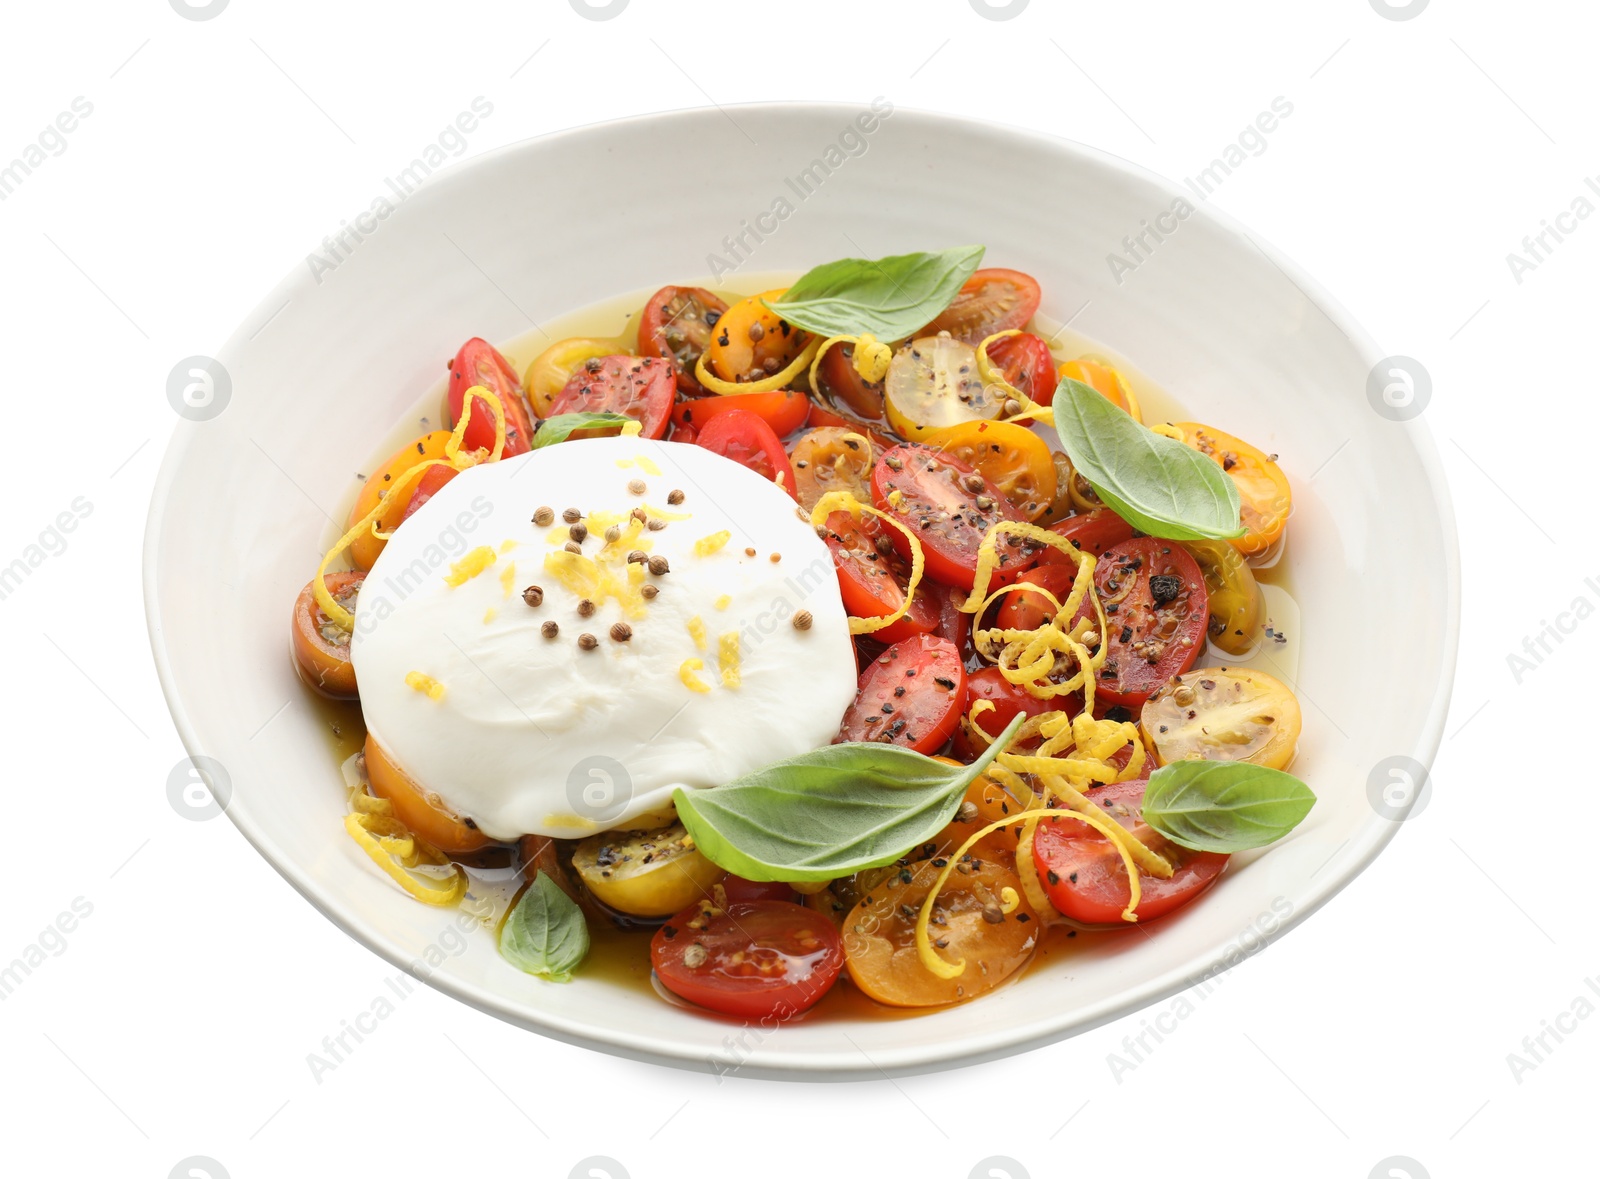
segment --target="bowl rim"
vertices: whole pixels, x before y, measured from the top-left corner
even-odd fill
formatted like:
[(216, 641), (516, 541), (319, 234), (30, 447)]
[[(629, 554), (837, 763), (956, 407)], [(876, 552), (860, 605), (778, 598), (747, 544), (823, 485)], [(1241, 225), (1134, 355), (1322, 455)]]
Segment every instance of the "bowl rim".
[[(1056, 1043), (1155, 1004), (1225, 970), (1232, 943), (1222, 943), (1199, 968), (1179, 967), (1139, 981), (1093, 1008), (1066, 1009), (1031, 1025), (972, 1039), (956, 1051), (941, 1052), (939, 1042), (917, 1042), (846, 1063), (845, 1055), (786, 1055), (780, 1046), (767, 1046), (736, 1068), (739, 1076), (794, 1081), (851, 1081), (912, 1075), (977, 1064)], [(397, 968), (481, 1012), (553, 1039), (643, 1062), (700, 1072), (708, 1068), (704, 1053), (690, 1045), (657, 1036), (646, 1038), (557, 1016), (441, 972), (415, 970), (417, 963), (388, 944), (384, 936), (315, 884), (275, 848), (249, 817), (226, 805), (222, 808), (245, 839), (304, 899), (348, 936)], [(1443, 738), (1459, 655), (1461, 594), (1459, 537), (1449, 485), (1432, 433), (1421, 416), (1396, 425), (1404, 430), (1431, 494), (1445, 556), (1442, 660), (1429, 709), (1409, 755), (1430, 770)], [(141, 555), (146, 623), (159, 682), (176, 730), (189, 757), (202, 757), (205, 748), (176, 683), (163, 632), (157, 569), (162, 526), (174, 482), (204, 423), (176, 423), (153, 487)], [(727, 111), (832, 113), (849, 119), (861, 106), (835, 101), (762, 101), (676, 108), (577, 125), (498, 146), (435, 171), (418, 188), (465, 181), (503, 157), (541, 144), (605, 129)], [(1175, 197), (1185, 195), (1171, 179), (1109, 152), (1059, 136), (1008, 123), (895, 104), (893, 114), (1009, 138), (1029, 148), (1074, 156)], [(1207, 201), (1195, 209), (1230, 235), (1255, 247), (1344, 335), (1359, 356), (1374, 365), (1386, 355), (1336, 298), (1274, 245)], [(1390, 842), (1417, 801), (1415, 796), (1403, 816), (1364, 823), (1357, 855), (1319, 885), (1308, 886), (1306, 898), (1249, 952), (1249, 957), (1298, 926), (1362, 873)], [(278, 307), (306, 284), (305, 270), (297, 264), (249, 313), (218, 350), (219, 357), (236, 349), (261, 306)]]

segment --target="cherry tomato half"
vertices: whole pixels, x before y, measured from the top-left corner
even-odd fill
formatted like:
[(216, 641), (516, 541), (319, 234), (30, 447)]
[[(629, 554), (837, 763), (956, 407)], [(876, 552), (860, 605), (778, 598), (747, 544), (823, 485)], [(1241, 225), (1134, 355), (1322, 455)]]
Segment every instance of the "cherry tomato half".
[[(659, 358), (643, 358), (619, 354), (585, 361), (572, 375), (551, 407), (551, 416), (577, 412), (608, 412), (626, 415), (641, 422), (643, 437), (658, 439), (665, 433), (675, 396), (676, 384), (671, 363)], [(574, 431), (572, 438), (589, 436), (589, 431)]]
[[(1048, 593), (1050, 598), (1023, 590), (1012, 592), (1001, 600), (996, 624), (1003, 629), (1034, 630), (1057, 613), (1049, 598), (1064, 605), (1076, 578), (1077, 568), (1063, 564), (1040, 565), (1020, 575), (1016, 585), (1031, 584)], [(1094, 608), (1087, 596), (1074, 615), (1074, 625), (1083, 618), (1094, 618)]]
[(696, 444), (732, 460), (754, 471), (770, 482), (775, 482), (791, 495), (795, 495), (795, 477), (782, 442), (763, 418), (744, 410), (735, 409), (713, 416), (698, 432)]
[[(968, 714), (976, 701), (987, 700), (994, 704), (994, 710), (981, 712), (976, 720), (986, 733), (996, 737), (1019, 714), (1029, 717), (1035, 717), (1051, 711), (1064, 710), (1073, 715), (1081, 708), (1081, 697), (1076, 695), (1045, 700), (1035, 697), (1024, 688), (1007, 680), (997, 667), (986, 667), (968, 674)], [(956, 737), (955, 750), (969, 762), (978, 755), (979, 745), (968, 739), (964, 725)]]
[[(348, 523), (352, 525), (369, 514), (382, 501), (385, 507), (377, 519), (378, 529), (390, 534), (414, 509), (411, 505), (422, 491), (422, 486), (434, 472), (453, 468), (431, 467), (403, 498), (388, 503), (388, 491), (406, 471), (424, 461), (444, 459), (446, 445), (451, 439), (451, 431), (437, 430), (417, 438), (393, 454), (367, 478), (352, 508)], [(366, 528), (352, 543), (349, 550), (351, 561), (360, 569), (370, 569), (387, 544), (386, 539), (374, 535)], [(436, 477), (432, 486), (435, 491), (441, 484)]]
[(1029, 274), (1002, 268), (986, 268), (976, 271), (966, 282), (948, 307), (918, 335), (932, 336), (947, 329), (957, 339), (974, 346), (996, 332), (1024, 327), (1038, 309), (1041, 296), (1039, 284)]
[(1241, 501), (1241, 523), (1247, 535), (1230, 541), (1243, 555), (1255, 562), (1266, 558), (1282, 535), (1292, 507), (1292, 498), (1289, 482), (1273, 456), (1269, 456), (1250, 444), (1219, 430), (1192, 422), (1174, 424), (1188, 446), (1213, 459), (1235, 481)]
[(988, 350), (989, 359), (999, 368), (1007, 383), (1038, 404), (1048, 405), (1052, 402), (1058, 382), (1055, 361), (1047, 342), (1039, 336), (1031, 333), (1023, 333), (994, 342)]
[[(293, 608), (292, 625), (293, 650), (300, 676), (313, 688), (323, 694), (336, 699), (355, 698), (358, 694), (354, 670), (350, 658), (350, 634), (334, 624), (321, 609), (313, 594), (313, 583), (308, 583), (299, 594)], [(327, 575), (327, 586), (336, 601), (346, 609), (354, 612), (359, 591), (366, 575), (362, 572), (340, 572)]]
[[(848, 613), (857, 618), (881, 617), (896, 611), (905, 600), (910, 569), (883, 535), (888, 529), (869, 515), (857, 522), (847, 510), (831, 513), (827, 520), (828, 535), (825, 539), (838, 573), (841, 597)], [(872, 637), (886, 644), (919, 634), (933, 633), (940, 624), (940, 606), (926, 582), (919, 584), (907, 613), (893, 624), (872, 633)]]
[(1057, 474), (1050, 448), (1037, 433), (1017, 423), (998, 421), (972, 421), (930, 433), (924, 440), (938, 451), (967, 463), (997, 488), (1026, 520), (1037, 520), (1049, 510), (1057, 491)]
[(1120, 372), (1110, 366), (1087, 357), (1065, 361), (1057, 371), (1058, 378), (1076, 380), (1093, 388), (1119, 408), (1130, 414), (1137, 421), (1143, 422), (1140, 406), (1135, 395)]
[[(531, 447), (532, 426), (521, 383), (512, 367), (501, 353), (483, 339), (474, 337), (464, 344), (450, 363), (447, 402), (449, 420), (453, 425), (459, 422), (467, 389), (480, 384), (498, 397), (504, 410), (506, 435), (502, 458), (527, 452)], [(470, 420), (463, 437), (464, 450), (492, 450), (496, 433), (494, 416), (486, 400), (475, 399)]]
[(666, 286), (652, 296), (645, 306), (639, 322), (636, 347), (639, 355), (664, 359), (673, 363), (678, 390), (687, 395), (696, 396), (704, 391), (694, 376), (695, 365), (710, 342), (713, 329), (728, 305), (709, 291), (695, 287)]
[(656, 975), (667, 989), (692, 1003), (718, 1012), (747, 1019), (789, 1018), (810, 1008), (833, 986), (845, 962), (840, 933), (827, 918), (797, 903), (773, 900), (731, 902), (725, 910), (703, 901), (680, 912), (657, 931), (651, 942), (651, 959)]
[(828, 350), (818, 368), (818, 395), (832, 403), (840, 404), (849, 411), (869, 419), (882, 419), (884, 415), (884, 381), (867, 382), (853, 367), (854, 345), (847, 343), (835, 344)]
[[(921, 448), (900, 446), (882, 455), (873, 469), (872, 490), (875, 506), (902, 521), (919, 540), (925, 557), (926, 575), (944, 584), (970, 590), (973, 585), (981, 544), (989, 528), (1001, 520), (1023, 520), (1023, 516), (994, 485), (960, 459)], [(990, 587), (1011, 582), (1017, 573), (1032, 564), (1036, 555), (1032, 547), (1010, 536), (1001, 538), (996, 549), (1000, 561)], [(889, 535), (904, 556), (910, 560), (910, 541), (897, 528)]]
[(857, 698), (845, 714), (837, 741), (867, 741), (902, 745), (924, 754), (935, 752), (951, 737), (966, 706), (966, 673), (955, 645), (934, 635), (918, 635), (892, 645), (866, 668), (859, 678)]
[(1189, 669), (1204, 648), (1209, 621), (1208, 604), (1204, 578), (1192, 557), (1177, 543), (1148, 537), (1123, 542), (1104, 553), (1097, 562), (1095, 584), (1106, 614), (1106, 656), (1095, 691), (1106, 703), (1136, 710), (1165, 682)]
[[(1120, 917), (1132, 896), (1126, 868), (1116, 848), (1099, 832), (1078, 820), (1054, 819), (1039, 823), (1033, 841), (1034, 864), (1052, 905), (1066, 918), (1087, 925), (1127, 925)], [(1141, 804), (1147, 783), (1144, 778), (1091, 789), (1087, 795), (1098, 807), (1101, 815), (1120, 824), (1174, 865), (1171, 879), (1141, 873), (1141, 900), (1135, 911), (1141, 923), (1168, 913), (1194, 899), (1218, 877), (1228, 861), (1227, 855), (1191, 851), (1167, 841), (1142, 822)]]
[(712, 395), (682, 402), (675, 407), (672, 414), (674, 424), (702, 429), (716, 416), (735, 410), (750, 412), (766, 421), (778, 437), (783, 438), (791, 434), (805, 422), (810, 406), (809, 397), (802, 391), (785, 389), (773, 391), (720, 396)]
[(752, 381), (764, 379), (784, 369), (805, 347), (811, 336), (782, 320), (766, 306), (766, 299), (775, 301), (784, 293), (784, 289), (776, 289), (736, 302), (720, 316), (705, 353), (708, 367), (720, 378), (731, 381)]
[(373, 793), (390, 801), (396, 818), (417, 836), (446, 854), (463, 855), (482, 849), (491, 842), (475, 824), (451, 811), (436, 794), (426, 791), (389, 757), (369, 733), (364, 746), (364, 759), (368, 781)]
[(807, 431), (795, 444), (790, 456), (795, 475), (797, 498), (809, 512), (829, 491), (847, 491), (863, 502), (870, 499), (869, 483), (872, 464), (872, 446), (858, 432), (840, 427), (821, 427)]
[[(1070, 541), (1076, 549), (1098, 557), (1111, 547), (1133, 538), (1134, 529), (1111, 509), (1102, 508), (1072, 516), (1050, 526), (1052, 531)], [(1061, 564), (1076, 567), (1076, 561), (1065, 553), (1055, 548), (1046, 548), (1039, 557), (1039, 565)]]

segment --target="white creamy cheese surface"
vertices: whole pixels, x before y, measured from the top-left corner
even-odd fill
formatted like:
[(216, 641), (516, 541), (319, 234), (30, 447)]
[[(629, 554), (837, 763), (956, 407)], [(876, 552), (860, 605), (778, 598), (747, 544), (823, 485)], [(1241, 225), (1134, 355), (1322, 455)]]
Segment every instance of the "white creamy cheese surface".
[[(508, 840), (527, 833), (577, 838), (667, 806), (674, 787), (711, 788), (770, 763), (829, 744), (855, 694), (858, 672), (829, 552), (784, 491), (742, 466), (697, 446), (627, 438), (570, 441), (463, 472), (441, 489), (395, 533), (366, 579), (359, 598), (352, 652), (368, 732), (402, 769), (493, 838)], [(589, 533), (577, 556), (566, 552), (566, 508), (581, 511)], [(626, 560), (632, 549), (668, 562), (663, 574)], [(696, 544), (725, 530), (729, 539), (715, 552), (697, 553)], [(639, 508), (665, 524), (648, 530), (629, 514)], [(542, 590), (542, 604), (530, 607), (523, 598), (530, 585)], [(531, 522), (542, 506), (555, 514), (549, 526)], [(808, 630), (792, 624), (802, 609), (812, 616)], [(609, 545), (603, 534), (614, 523), (623, 535)], [(612, 635), (618, 622), (632, 630), (625, 642)], [(579, 614), (584, 595), (595, 602), (591, 616)], [(598, 642), (591, 651), (579, 645), (585, 633)]]

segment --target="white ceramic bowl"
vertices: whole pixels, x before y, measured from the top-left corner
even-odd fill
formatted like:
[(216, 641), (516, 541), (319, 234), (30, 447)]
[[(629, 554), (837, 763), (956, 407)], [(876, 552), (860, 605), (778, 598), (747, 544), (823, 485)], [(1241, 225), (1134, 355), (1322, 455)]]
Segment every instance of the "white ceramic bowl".
[[(1292, 265), (1204, 206), (1118, 285), (1106, 257), (1182, 191), (1121, 161), (1067, 142), (997, 126), (899, 110), (852, 141), (856, 107), (784, 104), (666, 113), (569, 131), (490, 153), (430, 180), (318, 282), (300, 265), (216, 354), (232, 379), (231, 403), (211, 421), (180, 423), (159, 476), (147, 537), (145, 581), (152, 646), (176, 725), (191, 754), (217, 758), (231, 775), (230, 819), (290, 883), (352, 936), (403, 969), (423, 960), (451, 917), (404, 897), (343, 834), (338, 773), (286, 652), (290, 603), (311, 572), (352, 470), (387, 436), (467, 336), (509, 339), (541, 320), (621, 292), (704, 276), (746, 225), (763, 232), (749, 268), (798, 270), (846, 254), (884, 255), (979, 240), (992, 264), (1025, 268), (1042, 282), (1046, 313), (1063, 320), (1093, 299), (1075, 325), (1133, 360), (1194, 414), (1281, 454), (1297, 500), (1286, 561), (1303, 616), (1300, 691), (1306, 726), (1295, 769), (1321, 796), (1310, 818), (1286, 840), (1237, 862), (1207, 896), (1145, 937), (1103, 940), (975, 1003), (914, 1017), (805, 1021), (748, 1034), (730, 1058), (728, 1024), (597, 978), (550, 986), (509, 968), (483, 933), (428, 977), (437, 988), (526, 1029), (630, 1057), (700, 1069), (738, 1064), (740, 1075), (828, 1078), (905, 1073), (1001, 1056), (1065, 1037), (1169, 996), (1305, 919), (1372, 860), (1397, 829), (1368, 802), (1369, 777), (1380, 760), (1401, 754), (1430, 763), (1444, 723), (1456, 650), (1459, 576), (1453, 522), (1438, 457), (1422, 424), (1381, 417), (1367, 399), (1368, 374), (1382, 354), (1355, 323)], [(811, 188), (789, 183), (832, 145), (867, 145)], [(767, 217), (782, 197), (794, 211)]]

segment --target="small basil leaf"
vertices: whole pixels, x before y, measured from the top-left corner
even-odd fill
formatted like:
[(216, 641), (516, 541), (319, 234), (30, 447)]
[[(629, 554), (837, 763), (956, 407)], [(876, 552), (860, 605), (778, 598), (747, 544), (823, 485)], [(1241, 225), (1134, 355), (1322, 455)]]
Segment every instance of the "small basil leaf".
[(1166, 765), (1152, 773), (1141, 804), (1145, 823), (1171, 841), (1191, 850), (1229, 854), (1268, 845), (1289, 832), (1302, 821), (1317, 799), (1307, 785), (1288, 773), (1244, 762), (1185, 760)]
[(500, 933), (499, 947), (502, 957), (523, 971), (556, 982), (567, 982), (589, 951), (590, 939), (587, 924), (580, 908), (547, 874), (539, 872), (508, 915)]
[(1060, 382), (1053, 402), (1054, 424), (1069, 458), (1107, 506), (1140, 531), (1159, 538), (1177, 540), (1224, 539), (1245, 535), (1240, 523), (1240, 499), (1235, 483), (1214, 460), (1178, 441), (1152, 432), (1085, 383), (1068, 378)]
[(953, 817), (968, 786), (1009, 742), (1025, 718), (1018, 716), (992, 746), (970, 766), (949, 766), (903, 747), (873, 743), (837, 744), (780, 762), (713, 789), (674, 792), (677, 813), (701, 853), (723, 869), (752, 881), (825, 882), (868, 868), (890, 864), (911, 848), (932, 839)]
[(633, 419), (625, 415), (607, 412), (575, 412), (556, 416), (543, 420), (538, 426), (533, 437), (530, 449), (535, 449), (567, 441), (576, 430), (597, 428), (620, 427)]
[(951, 248), (934, 253), (921, 252), (873, 260), (848, 258), (818, 266), (801, 277), (778, 298), (765, 305), (785, 320), (821, 336), (872, 334), (884, 342), (904, 339), (934, 320), (950, 303), (984, 256), (983, 245)]

